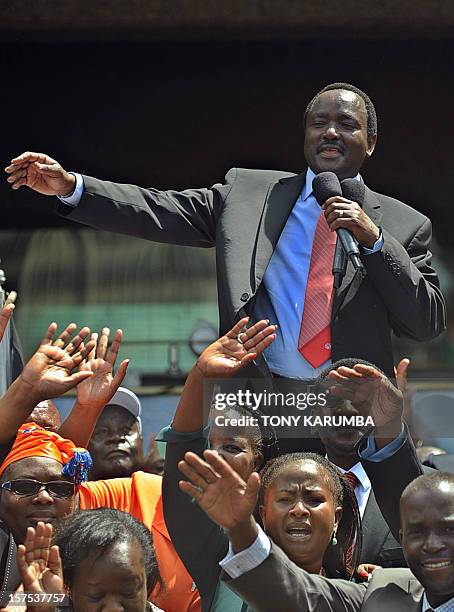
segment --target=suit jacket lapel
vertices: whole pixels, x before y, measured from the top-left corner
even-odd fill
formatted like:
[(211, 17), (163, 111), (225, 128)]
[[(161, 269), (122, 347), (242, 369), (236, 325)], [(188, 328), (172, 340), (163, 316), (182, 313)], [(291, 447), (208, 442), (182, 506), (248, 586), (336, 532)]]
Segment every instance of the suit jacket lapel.
[(259, 225), (253, 259), (254, 279), (255, 285), (252, 290), (256, 291), (262, 280), (268, 264), (292, 209), (301, 191), (305, 181), (306, 171), (301, 174), (291, 177), (281, 179), (277, 182), (271, 185), (265, 200)]
[[(332, 311), (332, 319), (334, 319), (340, 307), (346, 305), (355, 295), (363, 280), (361, 273), (355, 270), (350, 260), (347, 265), (346, 273), (339, 289), (335, 292)], [(368, 215), (375, 224), (379, 226), (382, 218), (382, 214), (380, 210), (380, 204), (374, 193), (366, 186), (365, 191), (365, 197), (363, 207), (364, 212)]]

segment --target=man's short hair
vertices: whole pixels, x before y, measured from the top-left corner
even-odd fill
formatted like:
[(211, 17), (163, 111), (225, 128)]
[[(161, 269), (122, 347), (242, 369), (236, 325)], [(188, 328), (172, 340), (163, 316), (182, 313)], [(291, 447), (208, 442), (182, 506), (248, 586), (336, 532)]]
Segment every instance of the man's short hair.
[(322, 93), (333, 90), (345, 90), (353, 92), (363, 99), (366, 108), (367, 116), (367, 133), (369, 138), (376, 134), (378, 129), (377, 124), (377, 117), (374, 105), (367, 94), (353, 85), (347, 83), (337, 82), (326, 86), (317, 93), (308, 104), (305, 110), (303, 118), (303, 127), (306, 128), (307, 116), (311, 111), (316, 100)]
[(436, 471), (430, 473), (421, 475), (409, 483), (404, 490), (401, 497), (401, 503), (415, 492), (419, 492), (421, 490), (428, 490), (435, 493), (441, 487), (447, 491), (451, 489), (454, 495), (454, 474), (446, 472)]

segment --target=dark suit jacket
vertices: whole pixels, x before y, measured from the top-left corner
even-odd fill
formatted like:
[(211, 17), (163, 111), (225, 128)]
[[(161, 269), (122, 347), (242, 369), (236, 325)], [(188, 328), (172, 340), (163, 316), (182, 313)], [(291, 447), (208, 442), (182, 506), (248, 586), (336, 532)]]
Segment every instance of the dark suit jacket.
[[(233, 169), (227, 173), (225, 185), (217, 184), (211, 188), (181, 191), (160, 191), (102, 181), (84, 175), (85, 191), (76, 210), (59, 202), (58, 211), (72, 219), (96, 228), (135, 236), (154, 241), (204, 247), (217, 247), (218, 296), (221, 333), (225, 333), (246, 312), (250, 312), (275, 246), (305, 181), (305, 173), (298, 175), (276, 171)], [(391, 331), (422, 341), (436, 337), (445, 327), (445, 307), (437, 276), (431, 265), (429, 246), (431, 238), (431, 224), (428, 218), (403, 203), (366, 188), (364, 210), (383, 231), (384, 245), (381, 252), (362, 257), (367, 273), (364, 279), (348, 265), (345, 278), (334, 299), (331, 324), (333, 360), (348, 357), (359, 357), (370, 361), (392, 376), (393, 370)]]
[(401, 568), (406, 566), (406, 562), (400, 544), (394, 537), (380, 510), (373, 490), (371, 490), (362, 521), (363, 543), (362, 550), (359, 563), (373, 563), (388, 568), (393, 567), (397, 567)]
[(279, 609), (288, 612), (382, 612), (386, 610), (390, 612), (420, 612), (422, 603), (423, 593), (422, 587), (409, 569), (379, 569), (374, 572), (369, 583), (357, 584), (343, 580), (329, 579), (306, 572), (291, 562), (278, 546), (272, 544), (271, 554), (262, 564), (236, 579), (230, 579), (226, 574), (222, 575), (229, 587), (247, 602), (250, 610), (257, 612), (274, 612)]

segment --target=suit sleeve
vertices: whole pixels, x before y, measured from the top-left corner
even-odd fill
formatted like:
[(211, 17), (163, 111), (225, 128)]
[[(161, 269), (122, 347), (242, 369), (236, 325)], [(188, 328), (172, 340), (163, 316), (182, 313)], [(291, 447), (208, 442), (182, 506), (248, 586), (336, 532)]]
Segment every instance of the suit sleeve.
[(419, 341), (427, 341), (439, 335), (446, 327), (446, 306), (439, 285), (438, 277), (431, 265), (431, 253), (429, 249), (432, 233), (430, 220), (426, 217), (406, 247), (399, 243), (387, 230), (383, 229), (384, 244), (380, 252), (364, 256), (362, 258), (369, 277), (379, 293), (388, 310), (392, 327), (395, 332)]
[(300, 612), (358, 612), (361, 608), (362, 603), (367, 588), (365, 584), (357, 584), (343, 580), (331, 579), (309, 573), (303, 570), (293, 563), (278, 546), (272, 543), (272, 549), (268, 558), (254, 569), (235, 579), (230, 579), (224, 572), (222, 578), (231, 589), (235, 592), (256, 612), (276, 612), (276, 610), (294, 610)]
[[(378, 505), (395, 538), (399, 541), (400, 522), (399, 509), (400, 498), (403, 491), (410, 482), (424, 473), (422, 466), (417, 457), (415, 448), (409, 434), (407, 426), (405, 426), (405, 435), (398, 449), (391, 455), (379, 462), (370, 461), (362, 458), (361, 462), (371, 482)], [(357, 447), (358, 453), (361, 455), (365, 448), (368, 439), (363, 438)]]
[(230, 191), (236, 175), (236, 170), (232, 169), (226, 176), (226, 185), (216, 184), (210, 189), (190, 189), (182, 191), (161, 191), (151, 188), (143, 188), (133, 185), (103, 181), (84, 175), (84, 192), (78, 205), (74, 209), (60, 201), (57, 204), (57, 212), (67, 218), (101, 230), (105, 230), (159, 242), (201, 247), (211, 247), (215, 245), (216, 225), (219, 213)]
[(193, 502), (190, 497), (179, 489), (178, 482), (184, 478), (177, 466), (178, 462), (183, 459), (185, 452), (192, 451), (201, 456), (206, 447), (206, 438), (199, 437), (192, 441), (173, 442), (167, 441), (163, 485), (163, 500), (164, 516), (168, 531), (177, 552), (193, 579), (203, 600), (211, 600), (214, 595), (221, 571), (219, 563), (228, 551), (228, 539), (225, 533), (218, 525), (211, 521), (198, 504)]

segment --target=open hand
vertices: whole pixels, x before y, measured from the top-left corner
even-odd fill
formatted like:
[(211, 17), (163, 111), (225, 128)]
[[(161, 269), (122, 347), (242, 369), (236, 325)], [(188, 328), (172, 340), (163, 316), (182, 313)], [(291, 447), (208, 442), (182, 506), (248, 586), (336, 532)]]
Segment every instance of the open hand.
[(179, 482), (180, 489), (195, 499), (200, 506), (212, 520), (225, 529), (232, 530), (238, 525), (247, 522), (254, 510), (257, 501), (260, 482), (259, 474), (253, 472), (246, 483), (240, 476), (216, 451), (206, 450), (204, 454), (204, 460), (193, 452), (186, 452), (184, 460), (179, 462), (178, 467), (188, 480)]
[(26, 152), (12, 159), (10, 165), (5, 168), (5, 172), (9, 174), (7, 180), (15, 190), (24, 185), (39, 193), (46, 195), (68, 195), (74, 191), (76, 180), (74, 176), (65, 171), (57, 161), (45, 154), (30, 152)]
[(357, 364), (352, 368), (342, 366), (328, 373), (328, 382), (332, 384), (329, 390), (331, 395), (350, 400), (362, 415), (372, 417), (375, 427), (382, 427), (391, 421), (400, 420), (402, 416), (403, 406), (402, 393), (391, 382), (387, 377), (372, 366)]
[(92, 371), (81, 371), (72, 373), (81, 363), (96, 343), (91, 340), (84, 346), (84, 340), (90, 335), (89, 327), (84, 327), (71, 339), (72, 335), (77, 327), (74, 323), (69, 324), (56, 340), (52, 340), (57, 330), (57, 323), (51, 323), (38, 349), (26, 365), (20, 376), (21, 381), (30, 386), (30, 393), (33, 397), (36, 404), (43, 400), (58, 397), (89, 377), (94, 376)]
[(47, 593), (52, 594), (60, 594), (64, 592), (63, 576), (62, 567), (58, 546), (51, 546), (51, 541), (53, 528), (51, 524), (42, 522), (37, 522), (36, 528), (28, 527), (26, 537), (24, 543), (18, 546), (17, 557), (17, 563), (25, 592), (37, 594)]
[(262, 320), (249, 327), (246, 331), (242, 331), (249, 320), (249, 316), (240, 320), (232, 329), (205, 349), (197, 361), (197, 365), (205, 377), (220, 378), (233, 375), (249, 363), (265, 350), (276, 338), (277, 325), (270, 325), (267, 320)]
[(123, 381), (129, 362), (128, 360), (123, 360), (120, 365), (116, 374), (114, 376), (113, 371), (122, 340), (122, 330), (117, 328), (113, 341), (108, 350), (110, 332), (110, 328), (103, 328), (99, 342), (97, 333), (91, 334), (91, 340), (94, 344), (90, 353), (84, 361), (79, 365), (79, 373), (85, 373), (89, 372), (93, 374), (81, 382), (77, 387), (77, 403), (80, 405), (87, 405), (91, 407), (97, 407), (102, 409), (112, 398)]

